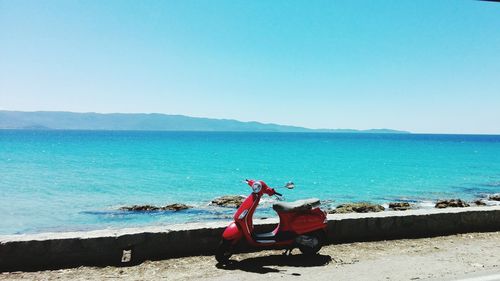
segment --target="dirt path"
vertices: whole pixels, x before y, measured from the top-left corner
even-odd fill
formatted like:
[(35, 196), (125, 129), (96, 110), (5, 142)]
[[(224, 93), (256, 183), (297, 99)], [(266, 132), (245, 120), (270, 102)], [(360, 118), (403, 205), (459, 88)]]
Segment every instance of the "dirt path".
[(112, 267), (101, 268), (85, 267), (52, 271), (7, 273), (0, 274), (0, 280), (115, 280), (119, 279), (130, 280), (263, 280), (289, 279), (302, 280), (306, 279), (317, 280), (452, 280), (466, 277), (500, 273), (500, 232), (476, 233), (421, 239), (356, 243), (326, 246), (320, 251), (320, 255), (306, 260), (296, 249), (293, 256), (282, 256), (280, 251), (266, 251), (248, 254), (240, 254), (233, 257), (234, 263), (223, 268), (217, 267), (214, 258), (210, 256), (201, 256), (150, 262), (146, 262), (137, 266), (120, 268)]

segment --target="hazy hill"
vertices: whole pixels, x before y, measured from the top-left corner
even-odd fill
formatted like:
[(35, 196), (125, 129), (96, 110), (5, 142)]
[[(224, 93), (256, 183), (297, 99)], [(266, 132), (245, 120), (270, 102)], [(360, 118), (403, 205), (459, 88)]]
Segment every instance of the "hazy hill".
[(179, 115), (154, 114), (133, 114), (115, 113), (111, 114), (89, 113), (83, 113), (48, 111), (29, 112), (13, 111), (0, 111), (0, 129), (53, 129), (76, 130), (137, 130), (160, 131), (251, 131), (274, 132), (356, 132), (379, 133), (408, 133), (403, 131), (390, 130), (386, 129), (359, 130), (343, 129), (327, 129), (315, 130), (301, 127), (272, 124), (267, 124), (256, 122), (242, 122), (238, 120), (202, 118)]

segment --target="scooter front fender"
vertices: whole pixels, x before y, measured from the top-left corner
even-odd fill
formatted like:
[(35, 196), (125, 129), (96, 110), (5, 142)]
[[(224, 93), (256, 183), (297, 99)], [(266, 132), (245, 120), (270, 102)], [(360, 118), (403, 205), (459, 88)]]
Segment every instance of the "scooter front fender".
[(241, 239), (243, 234), (239, 227), (238, 226), (235, 222), (231, 222), (233, 223), (229, 224), (223, 233), (222, 237), (224, 238), (222, 239), (233, 241), (237, 241)]

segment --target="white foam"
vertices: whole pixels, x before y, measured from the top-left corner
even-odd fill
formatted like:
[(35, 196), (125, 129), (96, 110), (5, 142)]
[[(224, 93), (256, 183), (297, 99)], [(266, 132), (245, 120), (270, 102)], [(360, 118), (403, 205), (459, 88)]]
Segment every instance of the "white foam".
[(488, 206), (500, 206), (500, 201), (490, 200), (483, 200), (484, 203)]
[(429, 209), (434, 208), (436, 203), (432, 201), (421, 201), (416, 204), (418, 208), (425, 209)]

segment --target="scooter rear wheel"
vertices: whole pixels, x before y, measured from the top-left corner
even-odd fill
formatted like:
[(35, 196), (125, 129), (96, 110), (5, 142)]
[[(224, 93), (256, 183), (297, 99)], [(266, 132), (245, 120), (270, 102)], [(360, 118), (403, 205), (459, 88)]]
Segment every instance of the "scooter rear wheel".
[(299, 237), (299, 239), (303, 239), (302, 243), (298, 242), (297, 245), (300, 251), (305, 255), (313, 255), (317, 253), (321, 249), (324, 242), (324, 233), (320, 231), (316, 231), (311, 233), (305, 234)]
[(216, 260), (221, 264), (226, 264), (229, 260), (233, 253), (233, 246), (232, 241), (224, 239), (222, 239), (216, 251), (215, 256)]

